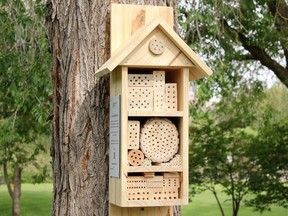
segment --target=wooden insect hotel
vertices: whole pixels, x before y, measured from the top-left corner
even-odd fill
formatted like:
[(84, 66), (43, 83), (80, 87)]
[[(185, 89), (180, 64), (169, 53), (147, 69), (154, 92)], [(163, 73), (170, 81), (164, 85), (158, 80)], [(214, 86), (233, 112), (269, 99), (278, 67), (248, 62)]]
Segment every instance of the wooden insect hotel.
[(111, 13), (111, 57), (96, 73), (96, 78), (110, 73), (110, 162), (109, 199), (110, 205), (121, 207), (152, 207), (181, 205), (188, 203), (188, 125), (189, 81), (209, 76), (212, 72), (206, 65), (173, 30), (173, 10), (168, 7), (143, 6), (112, 4)]

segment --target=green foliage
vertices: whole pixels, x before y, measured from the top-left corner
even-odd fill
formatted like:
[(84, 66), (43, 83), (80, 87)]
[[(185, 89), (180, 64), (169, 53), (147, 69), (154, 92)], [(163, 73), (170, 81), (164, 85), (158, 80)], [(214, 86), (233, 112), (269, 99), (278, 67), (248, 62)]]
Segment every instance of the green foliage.
[[(215, 185), (221, 185), (223, 188), (223, 192), (230, 196), (233, 204), (233, 214), (237, 215), (237, 206), (246, 198), (245, 204), (252, 206), (261, 211), (269, 209), (270, 204), (276, 204), (283, 207), (287, 207), (288, 195), (287, 179), (288, 163), (288, 136), (287, 119), (279, 118), (280, 109), (278, 113), (271, 105), (277, 103), (272, 101), (270, 95), (272, 91), (264, 91), (261, 84), (258, 82), (243, 85), (241, 89), (234, 87), (235, 91), (227, 91), (225, 96), (223, 96), (219, 102), (205, 109), (199, 109), (199, 107), (194, 107), (192, 129), (190, 136), (191, 140), (190, 153), (190, 183), (195, 187), (201, 190), (210, 190), (217, 200), (217, 194), (215, 194)], [(248, 194), (254, 194), (255, 196), (251, 196), (247, 199)]]
[(273, 112), (268, 114), (269, 118), (260, 125), (258, 135), (253, 141), (253, 145), (248, 148), (249, 157), (253, 162), (255, 169), (253, 173), (251, 173), (249, 183), (249, 188), (253, 193), (257, 195), (255, 199), (250, 200), (247, 204), (251, 206), (255, 206), (262, 211), (268, 209), (270, 204), (274, 204), (288, 208), (288, 187), (286, 183), (288, 182), (288, 126), (287, 121), (283, 122), (269, 122), (271, 119), (270, 115), (274, 115), (274, 110), (266, 112)]
[[(218, 71), (219, 62), (227, 63), (232, 61), (237, 64), (246, 65), (255, 69), (254, 73), (264, 66), (269, 69), (288, 87), (288, 72), (287, 68), (288, 56), (288, 18), (287, 20), (288, 8), (287, 1), (281, 0), (244, 0), (234, 1), (230, 0), (218, 1), (205, 0), (201, 1), (181, 1), (179, 8), (179, 19), (182, 30), (183, 37), (187, 43), (207, 60), (214, 71)], [(240, 69), (236, 70), (241, 73), (246, 72)]]
[[(186, 3), (181, 7), (180, 5), (180, 13), (182, 16), (180, 18), (181, 25), (185, 31), (186, 41), (190, 44), (200, 42), (198, 45), (212, 56), (219, 57), (217, 58), (224, 57), (230, 59), (247, 59), (247, 51), (243, 48), (238, 34), (239, 32), (249, 39), (249, 43), (265, 50), (274, 57), (283, 57), (283, 48), (288, 48), (287, 37), (288, 31), (279, 31), (276, 26), (277, 18), (269, 9), (269, 5), (276, 3), (278, 1), (246, 0), (241, 0), (236, 2), (231, 0), (219, 1), (203, 0), (205, 1), (185, 1)], [(225, 26), (226, 22), (231, 28), (229, 31)]]
[(277, 115), (274, 115), (276, 121), (282, 121), (280, 120), (287, 122), (288, 120), (288, 113), (286, 110), (288, 106), (288, 88), (287, 88), (281, 84), (274, 84), (270, 89), (266, 90), (267, 100), (265, 100), (265, 105), (270, 107), (274, 110), (273, 111), (277, 112)]
[(49, 79), (50, 58), (48, 50), (48, 43), (45, 36), (44, 21), (45, 7), (44, 2), (40, 0), (34, 1), (14, 1), (0, 1), (0, 26), (1, 30), (0, 39), (0, 133), (0, 163), (9, 162), (23, 164), (35, 159), (35, 157), (39, 152), (44, 150), (41, 142), (34, 142), (38, 134), (49, 133), (49, 126), (46, 121), (51, 106), (48, 100), (48, 96), (51, 92), (51, 86), (47, 79)]

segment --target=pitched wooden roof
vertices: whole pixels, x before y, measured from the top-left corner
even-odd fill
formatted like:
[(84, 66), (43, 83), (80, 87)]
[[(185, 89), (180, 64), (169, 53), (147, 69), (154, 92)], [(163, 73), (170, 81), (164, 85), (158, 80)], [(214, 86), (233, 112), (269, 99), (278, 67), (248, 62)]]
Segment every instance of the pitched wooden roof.
[[(186, 43), (175, 33), (173, 29), (160, 18), (157, 18), (134, 33), (130, 40), (120, 48), (116, 54), (112, 57), (96, 71), (96, 77), (100, 77), (111, 72), (119, 65), (123, 65), (136, 67), (138, 66), (143, 68), (143, 66), (153, 67), (189, 67), (190, 71), (190, 80), (199, 79), (211, 75), (212, 71)], [(165, 41), (165, 45), (169, 44), (162, 55), (154, 55), (149, 52), (147, 45), (151, 39), (151, 38), (156, 37), (162, 37)]]

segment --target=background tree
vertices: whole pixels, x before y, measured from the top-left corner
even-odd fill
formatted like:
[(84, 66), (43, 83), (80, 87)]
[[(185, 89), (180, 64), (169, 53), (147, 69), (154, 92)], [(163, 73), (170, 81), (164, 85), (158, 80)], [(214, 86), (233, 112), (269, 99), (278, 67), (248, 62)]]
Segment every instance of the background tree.
[[(231, 198), (232, 204), (232, 215), (237, 216), (242, 201), (249, 193), (248, 181), (250, 173), (254, 170), (250, 160), (247, 156), (247, 148), (250, 144), (253, 134), (250, 134), (248, 128), (255, 119), (254, 110), (257, 104), (256, 102), (261, 96), (261, 85), (255, 84), (252, 89), (242, 88), (236, 93), (231, 93), (223, 98), (220, 102), (213, 105), (204, 110), (197, 109), (194, 113), (194, 125), (192, 125), (191, 142), (189, 160), (190, 158), (190, 181), (194, 187), (200, 187), (201, 190), (210, 190), (214, 195), (223, 216), (226, 214), (223, 209), (216, 190), (217, 185), (221, 185), (225, 193)], [(254, 97), (249, 97), (249, 92), (253, 92)]]
[[(95, 79), (94, 74), (99, 67), (110, 57), (109, 25), (110, 19), (110, 7), (111, 1), (75, 1), (60, 1), (50, 0), (46, 3), (48, 7), (47, 22), (48, 34), (52, 55), (53, 100), (54, 106), (53, 111), (52, 152), (54, 181), (53, 204), (52, 215), (108, 215), (108, 168), (109, 104), (109, 77)], [(173, 6), (174, 1), (156, 0), (133, 0), (129, 1), (112, 1), (120, 3)]]
[(222, 97), (220, 101), (205, 109), (198, 107), (193, 109), (193, 123), (191, 129), (190, 166), (190, 181), (194, 187), (193, 191), (209, 189), (215, 197), (222, 215), (226, 215), (222, 207), (216, 188), (220, 185), (224, 192), (231, 198), (233, 211), (231, 215), (236, 216), (242, 203), (248, 204), (261, 211), (268, 209), (272, 203), (283, 207), (287, 207), (288, 196), (287, 195), (288, 189), (286, 184), (287, 180), (288, 160), (287, 123), (287, 119), (279, 118), (278, 112), (269, 105), (274, 103), (270, 96), (270, 91), (264, 92), (261, 83), (249, 81), (248, 85), (242, 85), (238, 87), (233, 87), (233, 91), (227, 92)]
[[(0, 26), (1, 30), (0, 41), (0, 125), (0, 164), (3, 164), (4, 170), (4, 175), (8, 190), (13, 202), (12, 209), (12, 215), (20, 215), (21, 176), (22, 169), (25, 164), (35, 159), (35, 157), (43, 148), (42, 143), (31, 144), (36, 138), (38, 134), (45, 133), (50, 130), (45, 121), (49, 108), (48, 95), (50, 91), (50, 85), (45, 81), (49, 75), (48, 71), (49, 65), (48, 44), (45, 38), (45, 32), (43, 26), (43, 19), (44, 9), (42, 1), (0, 1)], [(11, 165), (10, 169), (14, 169), (12, 181), (14, 187), (12, 187), (8, 171), (8, 165)]]
[[(287, 198), (282, 192), (288, 193), (284, 183), (280, 181), (287, 169), (282, 163), (287, 163), (287, 151), (286, 132), (287, 116), (282, 108), (286, 97), (281, 95), (271, 97), (273, 90), (267, 92), (265, 102), (261, 99), (264, 95), (258, 82), (252, 81), (258, 79), (263, 68), (269, 68), (279, 79), (284, 85), (288, 86), (287, 17), (288, 12), (287, 1), (281, 0), (254, 1), (242, 0), (236, 2), (227, 0), (223, 1), (205, 1), (182, 1), (180, 7), (180, 21), (182, 28), (182, 35), (195, 51), (200, 51), (214, 70), (213, 76), (203, 81), (197, 82), (198, 86), (197, 92), (198, 102), (191, 110), (194, 128), (192, 124), (191, 167), (191, 179), (193, 183), (203, 186), (211, 190), (217, 199), (215, 184), (221, 184), (227, 194), (231, 196), (233, 208), (233, 215), (237, 214), (240, 204), (245, 196), (250, 193), (256, 194), (256, 198), (246, 202), (261, 210), (267, 209), (271, 203), (276, 203), (286, 208)], [(203, 104), (215, 97), (217, 101), (210, 110), (203, 111)], [(275, 157), (276, 151), (279, 158), (270, 164), (266, 159)], [(283, 99), (281, 106), (277, 106), (276, 98)], [(279, 136), (277, 130), (282, 132), (283, 136)], [(265, 185), (269, 191), (262, 191)], [(222, 214), (225, 212), (220, 207)]]
[(288, 186), (287, 188), (288, 177), (288, 121), (286, 109), (287, 109), (288, 91), (283, 85), (275, 85), (270, 89), (265, 92), (265, 99), (261, 115), (256, 128), (258, 132), (257, 136), (252, 140), (253, 144), (248, 149), (249, 157), (253, 162), (254, 166), (258, 168), (256, 173), (254, 171), (250, 177), (249, 189), (256, 195), (254, 199), (249, 200), (246, 204), (256, 207), (259, 211), (270, 210), (270, 205), (273, 204), (287, 208), (288, 208)]
[(182, 5), (180, 8), (181, 15), (180, 19), (182, 24), (184, 39), (197, 50), (202, 50), (202, 52), (210, 61), (216, 59), (221, 62), (225, 60), (230, 61), (240, 61), (242, 65), (244, 62), (250, 64), (256, 60), (257, 64), (253, 64), (254, 69), (258, 69), (264, 66), (272, 71), (284, 85), (288, 86), (288, 8), (287, 1), (283, 0), (268, 0), (264, 1), (260, 0), (241, 0), (236, 2), (229, 0), (220, 1), (205, 0), (201, 1), (182, 1)]

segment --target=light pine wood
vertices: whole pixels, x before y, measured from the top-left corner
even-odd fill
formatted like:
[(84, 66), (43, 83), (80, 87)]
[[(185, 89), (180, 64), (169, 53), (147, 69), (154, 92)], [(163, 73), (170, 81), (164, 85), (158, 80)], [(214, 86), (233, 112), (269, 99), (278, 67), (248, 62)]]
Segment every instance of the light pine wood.
[(182, 165), (180, 166), (168, 166), (155, 165), (151, 166), (145, 166), (131, 167), (133, 166), (128, 167), (128, 172), (132, 172), (130, 173), (137, 172), (182, 172), (183, 170)]
[[(160, 27), (156, 27), (143, 41), (142, 40), (139, 46), (138, 46), (123, 60), (121, 64), (126, 65), (133, 65), (137, 66), (150, 65), (154, 65), (159, 67), (163, 67), (167, 66), (172, 67), (193, 67), (194, 65), (192, 61), (187, 57), (185, 55), (177, 45), (162, 31)], [(149, 46), (150, 42), (155, 39), (159, 39), (163, 41), (164, 50), (162, 54), (156, 55), (150, 51)]]
[(171, 121), (166, 118), (150, 118), (141, 129), (140, 146), (145, 156), (154, 162), (160, 163), (162, 162), (166, 162), (172, 159), (174, 155), (178, 152), (179, 144), (178, 131), (175, 125)]
[(122, 98), (121, 105), (121, 169), (120, 167), (121, 173), (121, 187), (117, 187), (118, 192), (120, 189), (121, 191), (121, 196), (120, 200), (121, 206), (125, 206), (125, 199), (127, 196), (127, 191), (125, 190), (121, 190), (121, 189), (127, 188), (127, 183), (126, 178), (127, 174), (127, 170), (128, 154), (127, 155), (128, 143), (127, 131), (128, 119), (127, 115), (128, 107), (127, 101), (128, 99), (127, 95), (128, 89), (128, 68), (126, 67), (119, 67), (121, 68), (122, 76), (122, 89), (121, 94)]
[[(109, 178), (109, 202), (111, 203), (120, 205), (122, 203), (120, 203), (122, 195), (122, 191), (120, 190), (119, 192), (118, 188), (121, 187), (121, 178), (122, 173), (121, 170), (121, 166), (120, 166), (121, 162), (121, 160), (122, 154), (120, 157), (120, 163), (119, 165), (120, 167), (120, 178), (110, 177)], [(121, 67), (117, 67), (111, 74), (110, 72), (110, 97), (120, 95), (121, 101), (123, 101), (122, 94), (122, 80), (123, 82), (122, 75), (122, 69)], [(121, 105), (121, 110), (122, 108), (122, 104), (120, 101)], [(120, 146), (122, 142), (122, 140), (121, 139)], [(122, 116), (121, 119), (122, 121)]]
[[(112, 95), (121, 95), (121, 149), (120, 178), (110, 178), (110, 215), (151, 215), (172, 214), (171, 209), (164, 206), (188, 204), (188, 95), (189, 79), (197, 79), (207, 76), (212, 73), (205, 63), (193, 52), (173, 30), (164, 18), (157, 18), (162, 9), (150, 7), (114, 5), (112, 9), (112, 14), (123, 14), (123, 16), (114, 16), (110, 22), (113, 30), (111, 37), (111, 50), (112, 56), (96, 73), (96, 78), (111, 72), (111, 85), (116, 85), (111, 88)], [(170, 137), (173, 141), (161, 147), (164, 137), (158, 133), (152, 137), (153, 129), (144, 131), (148, 117), (158, 117), (162, 130), (169, 135), (174, 133), (163, 122), (166, 116), (168, 122), (173, 123), (176, 133), (176, 147), (175, 152), (173, 143), (175, 139)], [(138, 125), (142, 125), (141, 133), (133, 132), (130, 124), (134, 121), (138, 123), (136, 131), (138, 131)], [(151, 159), (151, 152), (155, 153), (155, 157)], [(165, 150), (173, 152), (170, 156)], [(159, 149), (150, 147), (159, 145)], [(162, 206), (161, 209), (155, 206)]]
[(111, 40), (111, 53), (112, 57), (116, 52), (118, 48), (118, 51), (124, 43), (127, 42), (136, 31), (156, 18), (160, 17), (167, 22), (169, 26), (173, 28), (174, 22), (173, 8), (169, 7), (152, 6), (140, 5), (131, 5), (115, 4), (111, 4), (111, 35), (110, 33)]
[(151, 74), (128, 74), (128, 86), (131, 87), (152, 87), (154, 82), (153, 81), (153, 75)]
[(130, 201), (126, 203), (127, 205), (123, 208), (127, 207), (131, 208), (138, 207), (142, 207), (142, 209), (145, 205), (145, 209), (147, 208), (159, 206), (160, 207), (173, 206), (184, 205), (181, 199), (174, 199), (176, 200), (172, 200), (164, 201), (166, 200), (154, 201), (148, 201), (150, 202), (144, 201)]
[(183, 111), (151, 111), (135, 110), (129, 110), (128, 112), (128, 116), (133, 117), (142, 116), (151, 117), (155, 116), (156, 117), (182, 117), (183, 115)]
[(153, 81), (154, 79), (153, 89), (154, 95), (153, 93), (154, 99), (153, 98), (154, 105), (154, 111), (161, 111), (165, 110), (165, 103), (164, 99), (165, 89), (165, 71), (153, 71)]
[(140, 121), (128, 121), (128, 134), (127, 132), (128, 140), (128, 150), (135, 149), (139, 149), (139, 145), (140, 131)]
[(153, 173), (144, 173), (144, 176), (135, 176), (127, 177), (127, 188), (128, 194), (127, 198), (129, 202), (127, 201), (128, 205), (132, 203), (138, 205), (135, 203), (145, 203), (145, 205), (160, 205), (157, 203), (164, 203), (179, 202), (179, 197), (178, 190), (180, 186), (180, 177), (179, 173), (173, 173), (165, 173), (162, 175), (157, 175), (157, 176)]
[(138, 149), (134, 149), (130, 151), (129, 150), (128, 156), (128, 160), (129, 164), (133, 166), (137, 166), (141, 165), (144, 159), (144, 155), (142, 151)]
[(183, 170), (182, 175), (182, 186), (180, 189), (180, 196), (183, 202), (182, 204), (188, 204), (189, 194), (189, 183), (188, 179), (189, 169), (189, 162), (188, 158), (189, 146), (189, 130), (188, 132), (189, 124), (188, 118), (189, 114), (189, 109), (188, 105), (189, 97), (189, 69), (185, 67), (182, 71), (182, 76), (177, 76), (181, 79), (182, 83), (182, 87), (178, 87), (178, 91), (182, 92), (180, 97), (178, 101), (181, 105), (183, 109), (183, 115), (184, 117), (180, 119), (179, 131), (181, 131), (180, 140), (181, 145), (180, 146), (179, 152), (181, 156)]
[[(138, 166), (140, 162), (134, 166), (126, 166), (129, 160), (128, 153), (129, 146), (128, 123), (129, 123), (128, 119), (130, 111), (128, 113), (129, 101), (129, 94), (125, 93), (130, 90), (129, 81), (128, 68), (119, 66), (111, 75), (111, 82), (115, 83), (111, 89), (112, 95), (117, 94), (115, 95), (121, 94), (121, 126), (122, 134), (128, 134), (121, 137), (121, 174), (120, 179), (111, 178), (110, 187), (111, 203), (124, 207), (175, 205), (187, 204), (188, 200), (188, 118), (188, 95), (189, 73), (189, 68), (175, 70), (163, 71), (161, 77), (165, 74), (165, 80), (175, 88), (177, 87), (177, 100), (178, 105), (177, 109), (182, 111), (176, 111), (166, 112), (169, 117), (176, 116), (178, 120), (176, 121), (179, 133), (180, 145), (178, 152), (180, 159), (180, 163), (174, 162), (174, 164), (165, 163), (157, 165), (153, 164), (150, 166)], [(138, 192), (133, 191), (133, 193), (127, 189), (127, 177), (129, 173), (140, 173), (138, 172), (147, 173), (155, 173), (155, 172), (168, 174), (178, 172), (179, 178), (179, 187), (173, 191), (177, 191), (177, 198), (172, 200), (165, 200), (164, 196), (155, 200), (150, 197), (148, 201), (144, 199), (142, 195), (138, 196)], [(148, 116), (154, 116), (158, 114), (163, 118), (163, 112), (147, 111)], [(160, 188), (162, 189), (156, 193), (167, 193), (166, 189)], [(142, 111), (138, 116), (141, 117), (146, 113)], [(155, 79), (162, 79), (164, 78), (153, 78), (155, 83)], [(127, 200), (130, 195), (131, 200)], [(165, 82), (161, 84), (165, 86)], [(143, 157), (139, 160), (143, 161)], [(187, 129), (184, 128), (186, 124)]]
[(165, 84), (165, 99), (164, 97), (165, 105), (165, 109), (168, 110), (172, 110), (177, 111), (178, 106), (177, 105), (177, 98), (178, 100), (177, 93), (177, 84), (175, 83), (168, 83), (170, 84)]
[(153, 88), (151, 87), (128, 87), (128, 98), (148, 98), (152, 99), (153, 97)]
[(145, 208), (141, 207), (131, 208), (122, 208), (111, 204), (110, 207), (110, 215), (121, 216), (173, 216), (173, 211), (172, 207), (168, 206), (154, 207), (149, 207)]
[[(100, 77), (112, 71), (119, 65), (125, 65), (131, 67), (138, 67), (142, 68), (149, 67), (164, 67), (175, 68), (188, 67), (190, 74), (189, 76), (190, 80), (200, 79), (201, 78), (206, 77), (212, 74), (211, 70), (200, 58), (174, 31), (171, 27), (160, 18), (156, 18), (148, 24), (147, 24), (142, 28), (135, 32), (131, 38), (125, 43), (119, 52), (111, 57), (100, 69), (96, 71), (96, 77)], [(152, 59), (152, 55), (150, 55), (148, 47), (145, 47), (144, 44), (148, 44), (150, 40), (155, 34), (161, 36), (162, 38), (166, 38), (168, 44), (170, 44), (166, 46), (175, 49), (177, 48), (180, 51), (177, 53), (173, 53), (173, 57), (167, 47), (162, 55), (157, 55), (157, 57)], [(144, 49), (147, 54), (143, 58), (142, 49)], [(188, 59), (189, 62), (180, 60), (181, 58)], [(161, 60), (154, 61), (158, 56)], [(170, 59), (167, 65), (166, 59)], [(149, 59), (152, 60), (152, 62), (149, 62)], [(137, 50), (139, 52), (134, 52)], [(167, 54), (167, 58), (165, 57)]]
[(129, 111), (132, 110), (140, 110), (149, 111), (153, 111), (153, 98), (134, 98), (136, 99), (132, 98), (129, 98), (128, 101), (128, 105), (129, 103), (128, 107)]

